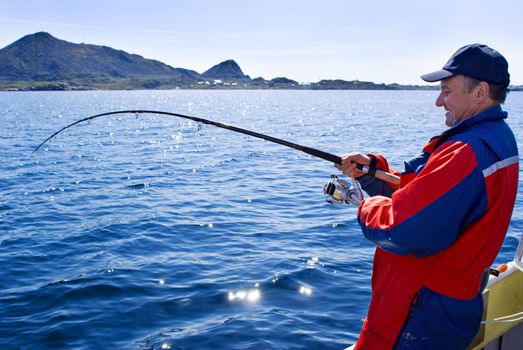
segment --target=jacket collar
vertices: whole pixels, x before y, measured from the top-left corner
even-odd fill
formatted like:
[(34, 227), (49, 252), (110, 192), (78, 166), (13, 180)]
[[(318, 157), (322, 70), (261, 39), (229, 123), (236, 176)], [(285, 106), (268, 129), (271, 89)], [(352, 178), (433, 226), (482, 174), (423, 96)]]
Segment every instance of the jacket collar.
[(485, 110), (479, 113), (460, 122), (456, 125), (442, 133), (441, 136), (446, 137), (459, 133), (479, 123), (491, 121), (500, 120), (507, 118), (507, 112), (503, 111), (500, 105), (496, 105)]
[(447, 139), (454, 135), (458, 134), (473, 126), (484, 122), (497, 121), (507, 118), (507, 112), (503, 111), (500, 105), (496, 105), (488, 109), (462, 121), (456, 125), (448, 129), (441, 134), (432, 138), (428, 144), (424, 148), (425, 152), (431, 153), (440, 145)]

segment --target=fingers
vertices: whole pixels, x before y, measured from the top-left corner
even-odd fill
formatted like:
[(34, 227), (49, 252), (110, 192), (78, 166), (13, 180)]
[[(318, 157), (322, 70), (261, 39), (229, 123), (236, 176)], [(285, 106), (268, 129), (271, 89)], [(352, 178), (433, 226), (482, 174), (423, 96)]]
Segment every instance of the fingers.
[(364, 165), (369, 165), (370, 163), (370, 157), (362, 153), (358, 152), (352, 152), (347, 154), (342, 157), (342, 163), (351, 162), (353, 162)]
[(336, 164), (337, 169), (341, 171), (345, 174), (350, 177), (359, 177), (365, 174), (356, 168), (358, 164), (365, 165), (370, 165), (370, 159), (367, 155), (357, 152), (352, 152), (347, 154), (342, 157), (342, 164)]
[(363, 173), (357, 169), (357, 163), (353, 162), (349, 163), (342, 163), (341, 165), (337, 165), (337, 168), (346, 175), (350, 177), (358, 177), (363, 175)]

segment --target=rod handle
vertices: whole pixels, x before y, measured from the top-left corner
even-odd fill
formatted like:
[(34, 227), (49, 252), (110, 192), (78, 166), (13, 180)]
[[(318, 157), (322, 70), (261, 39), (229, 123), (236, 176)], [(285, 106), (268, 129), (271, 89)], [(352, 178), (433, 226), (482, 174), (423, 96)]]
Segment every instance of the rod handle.
[[(376, 169), (374, 176), (375, 177), (381, 180), (394, 185), (399, 185), (400, 183), (400, 177), (390, 173), (382, 170)], [(363, 173), (368, 174), (370, 170), (369, 166), (362, 165), (358, 165), (358, 169), (363, 172)]]

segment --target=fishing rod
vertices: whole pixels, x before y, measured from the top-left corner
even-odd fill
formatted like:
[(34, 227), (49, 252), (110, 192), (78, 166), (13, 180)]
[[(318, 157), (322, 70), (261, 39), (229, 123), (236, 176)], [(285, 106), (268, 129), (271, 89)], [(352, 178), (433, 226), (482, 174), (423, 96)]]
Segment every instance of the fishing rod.
[[(177, 113), (151, 110), (122, 110), (103, 113), (86, 117), (67, 125), (54, 133), (43, 141), (33, 150), (33, 154), (37, 151), (50, 140), (65, 130), (77, 124), (105, 116), (123, 114), (155, 114), (171, 116), (187, 119), (200, 123), (211, 125), (221, 128), (244, 134), (295, 149), (318, 158), (337, 164), (341, 164), (343, 160), (339, 156), (313, 148), (301, 145), (267, 135), (248, 130), (224, 123), (194, 116), (185, 115)], [(371, 174), (377, 178), (395, 185), (399, 184), (399, 177), (381, 170), (370, 169), (368, 166), (358, 165), (358, 169), (363, 172)]]

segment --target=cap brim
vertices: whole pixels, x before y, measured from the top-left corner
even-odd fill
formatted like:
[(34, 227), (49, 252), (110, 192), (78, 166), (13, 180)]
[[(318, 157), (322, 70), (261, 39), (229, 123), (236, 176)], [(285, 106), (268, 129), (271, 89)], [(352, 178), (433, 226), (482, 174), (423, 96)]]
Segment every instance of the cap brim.
[(455, 74), (451, 72), (443, 69), (434, 72), (422, 75), (421, 78), (422, 79), (427, 82), (436, 82), (453, 76)]

